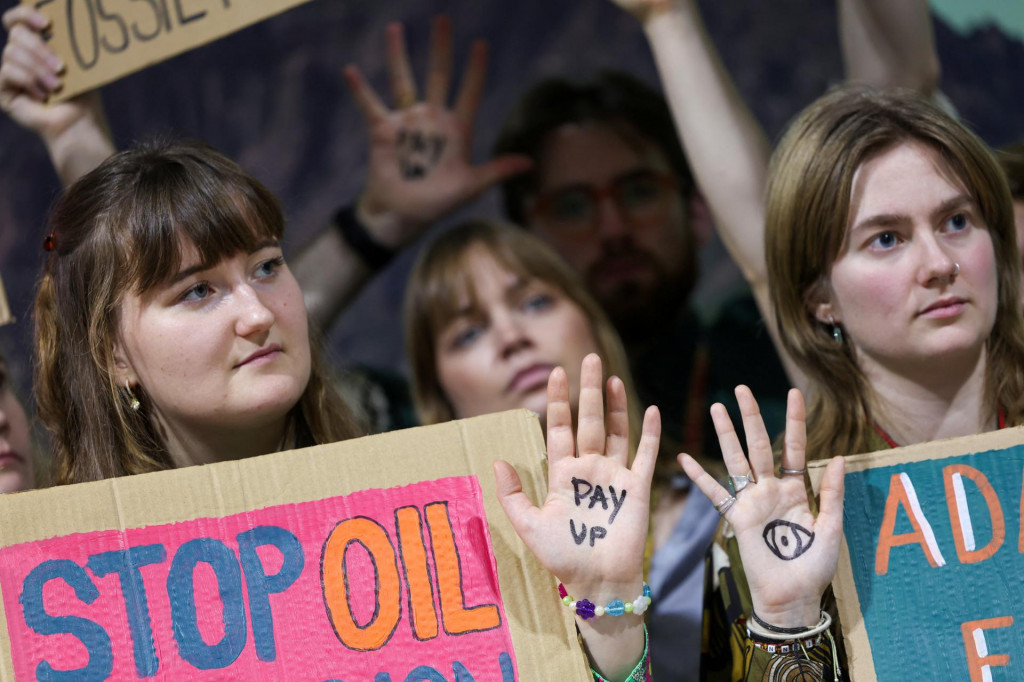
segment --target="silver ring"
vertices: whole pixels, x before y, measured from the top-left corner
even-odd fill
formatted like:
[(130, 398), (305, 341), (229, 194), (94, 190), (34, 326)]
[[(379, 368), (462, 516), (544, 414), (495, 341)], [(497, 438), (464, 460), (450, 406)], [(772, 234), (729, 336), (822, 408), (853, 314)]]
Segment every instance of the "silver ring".
[(806, 468), (796, 469), (791, 469), (783, 467), (780, 467), (780, 473), (784, 475), (804, 475), (806, 472)]
[(734, 495), (739, 494), (747, 485), (756, 483), (753, 473), (752, 471), (742, 475), (729, 475), (730, 486), (732, 489)]
[(958, 263), (954, 263), (954, 268), (950, 275), (951, 277), (955, 277), (959, 274), (960, 270), (960, 267)]
[(735, 496), (730, 495), (730, 496), (722, 500), (718, 503), (714, 505), (719, 514), (724, 518), (727, 511), (736, 503), (737, 499)]

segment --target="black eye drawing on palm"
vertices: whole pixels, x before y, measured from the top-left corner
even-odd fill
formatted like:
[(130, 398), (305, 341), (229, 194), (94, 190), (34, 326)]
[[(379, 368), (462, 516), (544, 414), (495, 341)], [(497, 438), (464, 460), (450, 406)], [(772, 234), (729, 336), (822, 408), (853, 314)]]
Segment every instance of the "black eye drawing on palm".
[(795, 559), (805, 553), (812, 545), (814, 538), (814, 533), (795, 523), (782, 520), (774, 520), (766, 525), (763, 533), (763, 537), (769, 549), (779, 558), (787, 561)]
[(410, 130), (402, 129), (398, 131), (395, 143), (401, 171), (403, 178), (410, 180), (421, 179), (431, 172), (439, 162), (447, 142), (445, 135), (426, 133), (419, 130)]

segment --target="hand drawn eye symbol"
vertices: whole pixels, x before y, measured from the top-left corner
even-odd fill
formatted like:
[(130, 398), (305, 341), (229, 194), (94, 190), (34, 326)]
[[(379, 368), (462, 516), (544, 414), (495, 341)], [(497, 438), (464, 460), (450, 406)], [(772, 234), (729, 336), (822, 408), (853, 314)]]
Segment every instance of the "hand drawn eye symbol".
[(779, 558), (785, 560), (792, 560), (797, 558), (807, 551), (813, 543), (814, 533), (797, 524), (782, 520), (775, 520), (766, 525), (763, 533), (763, 537), (769, 549)]

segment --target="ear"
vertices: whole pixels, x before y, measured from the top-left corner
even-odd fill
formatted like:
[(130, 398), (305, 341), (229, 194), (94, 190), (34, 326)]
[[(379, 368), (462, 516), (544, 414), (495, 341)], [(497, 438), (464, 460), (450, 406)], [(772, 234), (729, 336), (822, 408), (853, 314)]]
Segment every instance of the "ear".
[(124, 385), (126, 381), (131, 382), (137, 381), (137, 376), (133, 368), (126, 352), (122, 340), (119, 338), (115, 340), (112, 354), (113, 364), (113, 374), (116, 384), (120, 385)]
[(841, 322), (841, 317), (835, 305), (827, 280), (822, 279), (807, 291), (806, 304), (809, 313), (822, 324), (837, 324)]

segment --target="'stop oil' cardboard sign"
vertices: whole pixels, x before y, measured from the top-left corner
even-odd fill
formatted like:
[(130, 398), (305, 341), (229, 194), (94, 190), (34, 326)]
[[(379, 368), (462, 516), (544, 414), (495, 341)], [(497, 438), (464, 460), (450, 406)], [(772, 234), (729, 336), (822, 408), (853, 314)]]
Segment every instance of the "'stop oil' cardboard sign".
[[(858, 682), (955, 679), (976, 681), (1020, 678), (1024, 673), (1024, 601), (1024, 497), (1024, 427), (924, 444), (847, 458), (844, 513), (844, 541), (834, 584), (852, 677)], [(809, 464), (815, 490), (819, 485), (825, 462)]]
[(552, 679), (585, 682), (591, 679), (567, 609), (561, 608), (552, 580), (519, 541), (497, 502), (490, 462), (499, 457), (514, 463), (530, 496), (538, 500), (545, 487), (543, 444), (536, 418), (523, 410), (252, 459), (0, 497), (0, 641), (0, 680), (116, 679), (121, 680), (307, 680), (319, 682), (503, 682)]
[(64, 87), (55, 99), (62, 100), (111, 82), (121, 77), (221, 37), (307, 1), (297, 0), (23, 0), (23, 4), (34, 7), (51, 19), (51, 47), (65, 62)]

